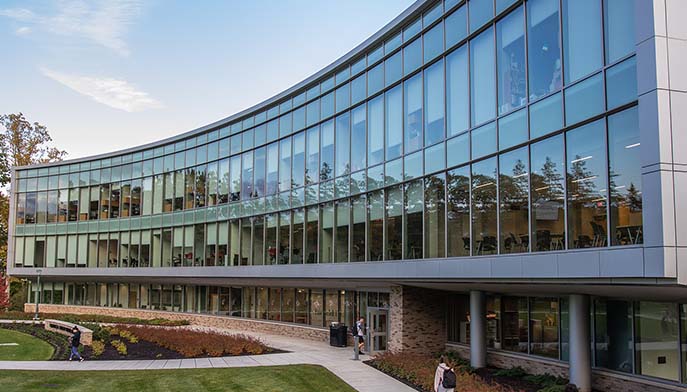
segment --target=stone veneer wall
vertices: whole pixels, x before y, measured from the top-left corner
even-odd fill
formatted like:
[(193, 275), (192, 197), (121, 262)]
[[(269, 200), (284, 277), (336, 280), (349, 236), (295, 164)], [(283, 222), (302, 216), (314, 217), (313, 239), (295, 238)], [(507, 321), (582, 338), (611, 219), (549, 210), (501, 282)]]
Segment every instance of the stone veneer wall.
[[(41, 313), (93, 314), (120, 317), (134, 317), (144, 319), (164, 318), (171, 320), (187, 320), (193, 325), (230, 329), (240, 331), (249, 331), (288, 336), (315, 341), (329, 342), (329, 333), (328, 329), (312, 327), (311, 326), (242, 318), (226, 316), (218, 316), (202, 314), (173, 312), (153, 310), (121, 308), (65, 305), (40, 304)], [(27, 302), (24, 306), (24, 312), (32, 313), (35, 311), (35, 304)]]
[(424, 353), (431, 353), (443, 351), (446, 341), (445, 294), (440, 291), (408, 286), (393, 286), (390, 295), (390, 326), (388, 344), (389, 350), (396, 352), (400, 351)]
[[(684, 386), (671, 385), (656, 381), (625, 374), (597, 369), (592, 369), (592, 386), (594, 390), (605, 391), (644, 392), (666, 392), (685, 391)], [(487, 355), (487, 365), (499, 368), (510, 368), (518, 366), (531, 374), (547, 374), (568, 378), (568, 364), (563, 362), (497, 350), (489, 349)], [(462, 358), (469, 359), (470, 348), (467, 344), (446, 344), (446, 350), (457, 352)]]

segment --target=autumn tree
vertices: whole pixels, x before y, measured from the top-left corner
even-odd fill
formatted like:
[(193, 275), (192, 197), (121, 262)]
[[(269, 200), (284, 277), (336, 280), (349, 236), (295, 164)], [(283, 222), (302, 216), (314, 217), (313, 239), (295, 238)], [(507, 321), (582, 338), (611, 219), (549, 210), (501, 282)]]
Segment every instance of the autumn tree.
[(37, 122), (32, 123), (26, 119), (22, 113), (0, 115), (0, 225), (0, 281), (0, 289), (7, 293), (6, 271), (7, 263), (7, 250), (10, 190), (6, 189), (10, 182), (11, 167), (59, 161), (65, 156), (66, 152), (51, 146), (52, 139), (46, 127)]

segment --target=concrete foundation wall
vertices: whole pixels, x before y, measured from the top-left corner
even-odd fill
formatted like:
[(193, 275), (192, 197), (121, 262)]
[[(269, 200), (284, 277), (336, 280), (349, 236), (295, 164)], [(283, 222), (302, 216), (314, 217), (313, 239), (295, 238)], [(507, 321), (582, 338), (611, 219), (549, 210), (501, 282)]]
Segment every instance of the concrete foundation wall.
[[(592, 369), (592, 385), (594, 390), (605, 391), (644, 392), (672, 392), (685, 390), (683, 386), (671, 385), (652, 380), (625, 374), (597, 369)], [(531, 356), (520, 355), (499, 350), (488, 350), (487, 357), (487, 364), (492, 367), (507, 369), (518, 366), (524, 369), (528, 374), (547, 374), (568, 378), (568, 363)], [(470, 359), (470, 346), (459, 344), (446, 344), (446, 350), (457, 352), (461, 358)]]
[[(329, 342), (329, 330), (322, 328), (318, 328), (302, 325), (266, 321), (225, 316), (217, 316), (201, 314), (183, 313), (138, 309), (81, 306), (69, 305), (60, 305), (40, 304), (41, 313), (59, 313), (103, 315), (119, 317), (134, 317), (144, 319), (164, 318), (171, 320), (188, 320), (191, 324), (196, 325), (228, 329), (239, 331), (245, 331), (258, 332), (295, 337), (315, 341)], [(23, 311), (31, 313), (35, 312), (35, 303), (26, 303)]]

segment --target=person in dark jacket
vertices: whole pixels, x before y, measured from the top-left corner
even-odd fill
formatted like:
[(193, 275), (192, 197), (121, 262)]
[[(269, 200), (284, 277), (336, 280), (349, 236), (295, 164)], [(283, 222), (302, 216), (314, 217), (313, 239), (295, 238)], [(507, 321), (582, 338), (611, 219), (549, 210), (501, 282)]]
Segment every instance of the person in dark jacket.
[(80, 337), (81, 335), (79, 329), (75, 326), (72, 331), (72, 335), (70, 339), (71, 352), (69, 357), (69, 361), (72, 361), (73, 357), (77, 357), (80, 362), (84, 362), (84, 358), (79, 354), (78, 350), (80, 343)]

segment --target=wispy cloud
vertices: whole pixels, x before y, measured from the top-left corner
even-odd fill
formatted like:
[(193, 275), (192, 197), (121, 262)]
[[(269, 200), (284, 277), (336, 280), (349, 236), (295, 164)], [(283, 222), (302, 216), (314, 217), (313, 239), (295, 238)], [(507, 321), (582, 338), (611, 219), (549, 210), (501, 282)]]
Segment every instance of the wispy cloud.
[(21, 36), (30, 34), (32, 30), (30, 27), (24, 26), (25, 27), (21, 27), (15, 30), (15, 34)]
[(57, 72), (46, 68), (41, 68), (41, 72), (46, 76), (56, 81), (81, 94), (89, 97), (98, 102), (113, 108), (123, 110), (129, 112), (138, 112), (150, 109), (155, 109), (165, 107), (162, 103), (152, 97), (147, 93), (138, 89), (127, 81), (106, 77), (97, 77), (74, 75)]
[(129, 50), (124, 38), (129, 27), (141, 13), (143, 6), (143, 0), (61, 0), (56, 2), (56, 12), (52, 15), (40, 15), (31, 10), (24, 8), (0, 9), (0, 16), (8, 17), (17, 21), (33, 25), (37, 28), (57, 35), (81, 38), (112, 50), (123, 56), (129, 55)]

